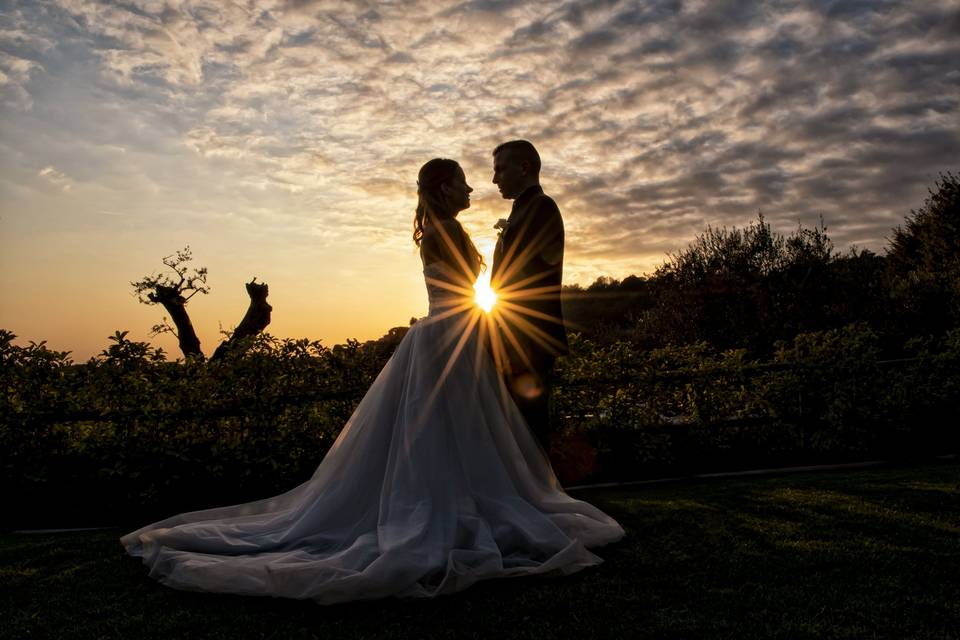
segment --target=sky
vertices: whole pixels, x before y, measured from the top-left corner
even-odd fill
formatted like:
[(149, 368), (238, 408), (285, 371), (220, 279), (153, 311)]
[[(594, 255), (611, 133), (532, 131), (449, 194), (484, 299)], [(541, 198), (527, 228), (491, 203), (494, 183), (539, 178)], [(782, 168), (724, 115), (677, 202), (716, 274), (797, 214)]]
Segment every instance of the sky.
[(836, 246), (883, 250), (891, 229), (920, 204), (940, 172), (960, 169), (960, 6), (958, 0), (770, 2), (647, 0), (313, 2), (308, 0), (166, 1), (0, 0), (0, 327), (85, 360), (107, 346), (107, 336), (119, 329), (180, 355), (171, 336), (149, 337), (149, 328), (163, 317), (162, 309), (138, 304), (130, 282), (162, 269), (161, 258), (189, 245), (197, 265), (209, 268), (210, 295), (194, 297), (187, 306), (207, 354), (247, 309), (244, 283), (254, 277), (270, 285), (273, 335), (336, 342), (371, 339), (426, 313), (426, 295), (411, 232), (418, 169), (433, 156), (459, 160), (474, 191), (472, 207), (459, 217), (484, 253), (492, 252), (495, 221), (510, 212), (491, 182), (492, 150), (499, 142), (522, 137), (535, 143), (543, 159), (542, 184), (562, 209), (566, 231), (565, 284), (650, 272), (708, 227), (748, 225), (760, 212), (782, 234), (823, 219)]

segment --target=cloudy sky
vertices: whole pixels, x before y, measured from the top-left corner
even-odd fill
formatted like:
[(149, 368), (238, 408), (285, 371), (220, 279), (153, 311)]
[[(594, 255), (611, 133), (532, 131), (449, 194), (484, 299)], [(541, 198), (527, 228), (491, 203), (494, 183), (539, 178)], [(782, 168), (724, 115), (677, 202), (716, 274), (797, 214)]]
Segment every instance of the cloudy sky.
[[(99, 351), (116, 328), (144, 340), (162, 311), (136, 304), (129, 282), (159, 269), (161, 258), (188, 244), (210, 274), (212, 293), (188, 305), (208, 354), (222, 327), (235, 326), (247, 306), (243, 283), (255, 276), (271, 285), (275, 335), (317, 338), (330, 345), (350, 337), (369, 339), (426, 312), (426, 299), (410, 234), (417, 168), (434, 155), (459, 159), (475, 191), (473, 208), (460, 216), (483, 250), (492, 248), (494, 222), (510, 210), (491, 183), (491, 148), (518, 136), (535, 142), (545, 162), (541, 182), (562, 208), (567, 232), (566, 283), (649, 272), (707, 226), (747, 225), (760, 210), (783, 233), (823, 217), (837, 245), (883, 249), (889, 230), (920, 203), (939, 171), (960, 169), (960, 4), (957, 0), (772, 2), (644, 0), (312, 2), (308, 0), (0, 1), (0, 327), (85, 358)], [(176, 354), (172, 340), (154, 340)]]

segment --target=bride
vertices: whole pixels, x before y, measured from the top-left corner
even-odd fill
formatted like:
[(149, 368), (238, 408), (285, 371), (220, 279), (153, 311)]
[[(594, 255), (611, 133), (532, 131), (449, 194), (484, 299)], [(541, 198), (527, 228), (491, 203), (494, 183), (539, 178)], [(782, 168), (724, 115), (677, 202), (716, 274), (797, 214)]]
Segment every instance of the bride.
[(325, 604), (390, 596), (429, 597), (461, 591), (480, 579), (538, 574), (569, 574), (602, 561), (587, 549), (619, 540), (624, 532), (618, 523), (600, 510), (563, 492), (547, 461), (502, 382), (483, 343), (483, 316), (467, 296), (484, 262), (455, 216), (469, 206), (470, 189), (457, 162), (434, 158), (420, 169), (413, 241), (419, 244), (429, 301), (429, 315), (414, 324), (361, 401), (310, 480), (281, 495), (249, 503), (180, 514), (144, 527), (120, 538), (128, 554), (142, 558), (153, 578), (176, 589), (309, 599)]

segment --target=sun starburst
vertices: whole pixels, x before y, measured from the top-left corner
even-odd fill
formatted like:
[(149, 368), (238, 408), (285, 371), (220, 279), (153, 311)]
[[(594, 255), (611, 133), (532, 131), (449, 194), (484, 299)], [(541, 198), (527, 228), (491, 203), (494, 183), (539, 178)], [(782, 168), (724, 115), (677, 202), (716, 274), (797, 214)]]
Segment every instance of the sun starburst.
[(498, 296), (490, 285), (490, 278), (489, 269), (482, 273), (473, 286), (475, 293), (474, 299), (476, 304), (486, 313), (491, 313), (497, 301)]
[[(476, 276), (460, 253), (459, 247), (441, 226), (437, 231), (452, 260), (442, 267), (442, 275), (428, 278), (427, 283), (446, 292), (436, 303), (440, 308), (424, 321), (430, 323), (447, 321), (448, 326), (441, 341), (441, 347), (450, 351), (425, 405), (430, 406), (460, 357), (472, 353), (476, 372), (491, 360), (498, 371), (534, 370), (530, 349), (560, 352), (564, 347), (543, 325), (553, 323), (563, 323), (562, 319), (540, 311), (537, 302), (554, 298), (560, 294), (557, 286), (543, 286), (549, 271), (521, 278), (517, 277), (520, 265), (530, 260), (537, 243), (530, 243), (505, 255), (497, 283), (491, 282), (491, 270), (489, 266)], [(512, 385), (513, 390), (534, 398), (544, 390), (539, 387), (525, 391)], [(509, 402), (507, 386), (501, 385), (502, 401)], [(485, 255), (486, 264), (492, 264), (492, 255)]]

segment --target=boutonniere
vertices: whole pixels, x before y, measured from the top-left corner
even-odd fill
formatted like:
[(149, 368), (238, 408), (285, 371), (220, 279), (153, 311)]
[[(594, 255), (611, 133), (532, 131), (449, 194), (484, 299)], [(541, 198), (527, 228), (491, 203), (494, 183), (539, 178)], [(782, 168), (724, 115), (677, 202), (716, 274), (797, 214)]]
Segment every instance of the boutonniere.
[(493, 227), (496, 230), (498, 230), (498, 237), (508, 228), (509, 224), (508, 220), (504, 218), (500, 218)]

